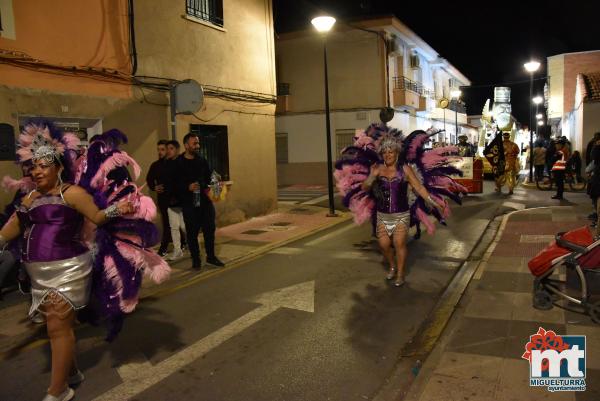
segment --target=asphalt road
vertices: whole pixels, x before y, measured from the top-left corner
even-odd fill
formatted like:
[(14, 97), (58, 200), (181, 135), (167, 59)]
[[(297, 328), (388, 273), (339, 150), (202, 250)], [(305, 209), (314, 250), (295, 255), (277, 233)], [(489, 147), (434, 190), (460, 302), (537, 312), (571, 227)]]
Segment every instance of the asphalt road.
[[(421, 240), (409, 242), (407, 285), (401, 288), (392, 287), (384, 280), (386, 271), (369, 228), (345, 224), (277, 249), (257, 259), (161, 297), (144, 301), (127, 320), (123, 332), (113, 344), (102, 342), (103, 330), (84, 326), (77, 331), (80, 366), (88, 378), (76, 391), (76, 400), (229, 400), (361, 400), (374, 398), (393, 371), (400, 351), (412, 338), (459, 267), (472, 251), (491, 219), (501, 213), (541, 202), (531, 197), (521, 202), (519, 192), (512, 198), (490, 193), (466, 198), (463, 206), (455, 206), (447, 227), (439, 227), (435, 237), (423, 233)], [(43, 346), (33, 348), (0, 363), (0, 400), (38, 400), (43, 398), (49, 379), (49, 349)]]

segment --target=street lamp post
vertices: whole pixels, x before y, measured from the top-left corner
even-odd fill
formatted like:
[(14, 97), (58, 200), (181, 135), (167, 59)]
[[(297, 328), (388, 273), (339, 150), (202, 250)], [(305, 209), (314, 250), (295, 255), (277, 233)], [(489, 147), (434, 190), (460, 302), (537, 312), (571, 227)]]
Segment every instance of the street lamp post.
[(329, 104), (328, 81), (326, 36), (336, 22), (335, 18), (328, 16), (320, 16), (312, 19), (311, 22), (316, 30), (322, 34), (323, 42), (324, 77), (325, 95), (325, 107), (326, 129), (327, 164), (327, 173), (329, 208), (329, 212), (328, 217), (336, 217), (334, 205), (333, 180), (333, 171), (332, 150), (330, 128), (330, 111)]
[[(529, 104), (530, 112), (529, 116), (530, 144), (529, 148), (530, 150), (530, 161), (529, 182), (533, 182), (533, 109), (531, 103)], [(533, 94), (533, 79), (534, 73), (540, 68), (540, 63), (533, 60), (524, 64), (524, 68), (530, 73), (530, 81), (529, 102), (533, 101), (532, 100)]]
[(457, 89), (452, 91), (451, 92), (451, 97), (456, 100), (454, 105), (455, 111), (455, 132), (456, 138), (455, 137), (456, 144), (458, 141), (458, 128), (457, 115), (457, 111), (459, 99), (461, 95), (461, 91)]

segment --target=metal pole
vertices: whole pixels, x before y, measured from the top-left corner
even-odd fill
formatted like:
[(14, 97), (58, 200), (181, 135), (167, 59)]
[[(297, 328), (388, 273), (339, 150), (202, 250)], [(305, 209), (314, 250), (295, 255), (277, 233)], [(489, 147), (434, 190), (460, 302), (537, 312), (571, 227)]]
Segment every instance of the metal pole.
[(455, 104), (455, 133), (456, 137), (455, 140), (456, 142), (454, 143), (458, 143), (458, 130), (457, 115), (458, 99)]
[(533, 110), (532, 106), (533, 88), (533, 72), (530, 72), (530, 89), (529, 94), (530, 116), (530, 144), (529, 148), (530, 152), (530, 156), (529, 183), (533, 182), (533, 118), (532, 114)]
[(328, 216), (332, 217), (336, 216), (334, 206), (333, 177), (333, 168), (331, 138), (330, 129), (330, 109), (329, 104), (328, 81), (327, 55), (326, 44), (326, 37), (324, 34), (323, 39), (323, 48), (324, 66), (325, 100), (326, 131), (327, 159), (327, 175), (329, 206), (329, 212)]

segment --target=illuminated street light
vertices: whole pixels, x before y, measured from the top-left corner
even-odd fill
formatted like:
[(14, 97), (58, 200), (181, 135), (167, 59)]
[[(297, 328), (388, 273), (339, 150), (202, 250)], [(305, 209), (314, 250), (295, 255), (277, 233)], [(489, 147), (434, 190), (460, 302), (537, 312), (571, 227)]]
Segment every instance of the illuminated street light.
[(541, 113), (540, 113), (536, 115), (536, 118), (539, 120), (543, 118), (543, 114)]
[(327, 164), (327, 175), (329, 212), (328, 217), (335, 217), (334, 199), (333, 184), (333, 171), (332, 150), (331, 139), (330, 114), (328, 80), (327, 55), (327, 51), (326, 42), (327, 34), (331, 29), (337, 20), (330, 16), (319, 16), (312, 19), (311, 22), (318, 32), (320, 32), (323, 39), (323, 54), (324, 76), (324, 86), (326, 130)]
[(542, 103), (543, 102), (543, 98), (541, 96), (537, 96), (532, 99), (532, 100), (534, 104), (538, 105)]
[(336, 21), (337, 20), (333, 17), (329, 16), (320, 16), (312, 19), (311, 22), (318, 32), (327, 32), (332, 28)]
[(462, 93), (460, 90), (452, 90), (450, 93), (452, 98), (456, 98), (456, 99), (460, 98), (460, 97)]
[(543, 126), (544, 124), (545, 123), (541, 120), (540, 119), (537, 123), (538, 126)]
[(538, 70), (540, 66), (540, 63), (536, 61), (533, 60), (529, 62), (524, 64), (524, 68), (529, 72), (532, 73)]

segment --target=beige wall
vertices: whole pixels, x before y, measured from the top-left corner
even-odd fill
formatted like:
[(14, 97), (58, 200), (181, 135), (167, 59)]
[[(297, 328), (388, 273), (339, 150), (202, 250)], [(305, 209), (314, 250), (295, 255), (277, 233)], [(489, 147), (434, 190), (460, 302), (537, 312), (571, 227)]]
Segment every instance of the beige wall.
[[(229, 0), (223, 2), (224, 24), (223, 29), (209, 26), (184, 18), (184, 2), (175, 3), (169, 0), (148, 0), (136, 3), (136, 33), (139, 68), (137, 74), (181, 79), (194, 79), (201, 84), (218, 86), (275, 95), (276, 91), (274, 57), (274, 38), (271, 2), (262, 0)], [(216, 204), (219, 224), (231, 223), (268, 212), (276, 207), (277, 191), (275, 157), (275, 105), (227, 102), (216, 98), (205, 98), (205, 106), (195, 115), (213, 125), (226, 125), (228, 129), (228, 138), (230, 178), (234, 183), (227, 201)], [(177, 137), (180, 141), (189, 130), (190, 124), (204, 124), (194, 117), (179, 115), (177, 119)]]
[(136, 37), (139, 67), (137, 74), (182, 79), (192, 78), (203, 84), (207, 84), (274, 94), (276, 89), (274, 65), (274, 35), (270, 0), (223, 0), (224, 25), (222, 30), (211, 27), (183, 18), (185, 11), (185, 2), (168, 0), (146, 0), (136, 2), (135, 12), (136, 18)]
[[(10, 124), (15, 128), (15, 133), (18, 133), (18, 119), (21, 116), (96, 118), (102, 120), (103, 129), (119, 128), (129, 137), (129, 143), (124, 146), (124, 150), (131, 154), (139, 163), (143, 171), (139, 181), (140, 184), (144, 182), (145, 175), (151, 162), (156, 158), (155, 145), (158, 139), (167, 138), (167, 133), (165, 128), (168, 124), (166, 111), (161, 107), (125, 99), (102, 97), (95, 97), (67, 94), (59, 94), (43, 90), (5, 87), (0, 87), (0, 121)], [(9, 174), (18, 179), (20, 171), (11, 162), (1, 162), (2, 175)], [(0, 199), (0, 204), (5, 205), (9, 196), (3, 193)], [(67, 105), (70, 111), (66, 113), (61, 112), (61, 106)]]
[[(167, 0), (147, 0), (135, 2), (138, 74), (175, 79), (193, 78), (199, 83), (274, 95), (276, 90), (274, 60), (274, 38), (271, 0), (229, 0), (224, 2), (224, 29), (218, 29), (183, 18), (186, 3)], [(34, 72), (0, 64), (0, 97), (0, 122), (6, 122), (18, 129), (18, 116), (23, 115), (93, 118), (102, 119), (102, 129), (119, 128), (128, 135), (130, 143), (124, 147), (140, 164), (143, 170), (142, 183), (150, 163), (156, 158), (156, 140), (170, 138), (168, 99), (167, 94), (121, 84), (107, 83), (87, 78)], [(44, 37), (45, 25), (41, 24), (34, 34), (19, 37), (19, 30), (43, 16), (15, 8), (15, 22), (18, 42), (0, 38), (0, 47), (23, 51), (55, 63), (100, 66), (130, 70), (127, 24), (126, 0), (95, 2), (92, 8), (82, 12), (83, 3), (72, 0), (59, 0), (63, 7), (50, 6), (49, 2), (34, 0), (28, 5), (55, 17), (51, 25), (66, 26), (64, 30), (54, 29)], [(204, 107), (196, 115), (208, 124), (228, 125), (230, 176), (234, 182), (229, 199), (217, 205), (218, 224), (231, 223), (272, 210), (276, 205), (275, 127), (274, 105), (238, 102), (227, 102), (214, 98), (206, 98)], [(202, 124), (200, 120), (190, 116), (178, 116), (177, 138), (181, 139), (189, 130), (189, 124)], [(1, 162), (2, 173), (19, 173), (11, 163)], [(85, 18), (77, 19), (74, 12), (80, 12)], [(69, 10), (58, 18), (62, 7)], [(0, 195), (0, 202), (5, 203), (6, 195)], [(78, 41), (70, 40), (76, 32)], [(67, 23), (75, 21), (75, 29)]]
[[(332, 31), (327, 38), (327, 49), (330, 104), (330, 109), (344, 109), (382, 107), (386, 104), (385, 83), (385, 58), (380, 39), (375, 34), (357, 30), (351, 30), (340, 32)], [(297, 34), (282, 35), (277, 42), (278, 82), (290, 83), (290, 112), (304, 112), (324, 109), (324, 79), (322, 39), (315, 33), (307, 33), (303, 35)]]

